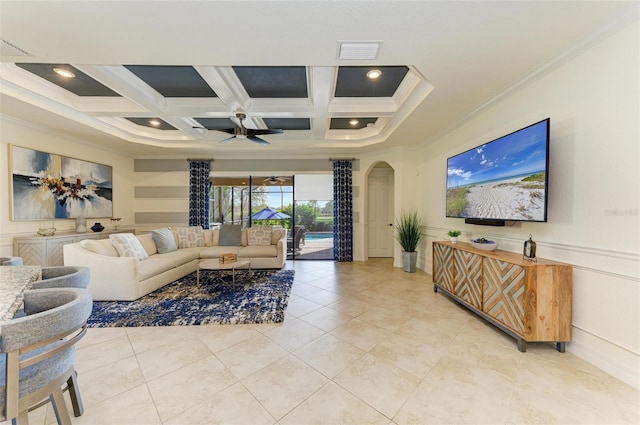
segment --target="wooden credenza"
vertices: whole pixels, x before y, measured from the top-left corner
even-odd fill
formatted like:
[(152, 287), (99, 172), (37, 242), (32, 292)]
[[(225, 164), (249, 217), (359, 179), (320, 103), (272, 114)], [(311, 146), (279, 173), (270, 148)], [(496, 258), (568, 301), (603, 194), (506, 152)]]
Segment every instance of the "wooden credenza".
[(85, 239), (107, 239), (111, 233), (135, 233), (135, 229), (128, 229), (108, 230), (106, 229), (101, 232), (80, 233), (72, 232), (63, 232), (50, 236), (44, 236), (16, 237), (13, 241), (13, 255), (21, 257), (25, 265), (56, 266), (60, 266), (64, 265), (63, 256), (63, 245), (78, 242)]
[(517, 339), (519, 351), (526, 352), (526, 342), (555, 342), (558, 351), (564, 352), (566, 342), (571, 340), (572, 277), (572, 265), (537, 258), (537, 262), (531, 262), (523, 259), (522, 255), (499, 250), (489, 252), (476, 249), (468, 243), (433, 242), (433, 266), (432, 273), (435, 292), (443, 292), (459, 303)]

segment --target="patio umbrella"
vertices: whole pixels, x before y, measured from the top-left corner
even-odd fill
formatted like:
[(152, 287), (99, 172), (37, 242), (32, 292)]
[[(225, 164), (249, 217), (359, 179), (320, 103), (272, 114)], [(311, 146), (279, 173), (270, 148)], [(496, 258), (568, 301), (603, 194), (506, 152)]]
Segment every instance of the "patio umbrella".
[(253, 220), (276, 219), (287, 219), (291, 217), (284, 213), (276, 211), (269, 207), (267, 207), (250, 216)]

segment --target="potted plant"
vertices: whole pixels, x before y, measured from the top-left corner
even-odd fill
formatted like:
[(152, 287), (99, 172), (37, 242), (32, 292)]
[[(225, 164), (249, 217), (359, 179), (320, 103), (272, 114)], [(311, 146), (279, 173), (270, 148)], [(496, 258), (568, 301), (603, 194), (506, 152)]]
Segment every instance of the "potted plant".
[(457, 243), (458, 236), (460, 236), (461, 232), (457, 230), (450, 230), (448, 231), (448, 235), (450, 238), (452, 244), (453, 242), (453, 244)]
[(394, 226), (396, 240), (399, 242), (403, 250), (402, 256), (403, 260), (403, 268), (405, 272), (412, 273), (416, 271), (417, 252), (416, 250), (424, 234), (424, 224), (416, 211), (402, 212), (400, 218)]

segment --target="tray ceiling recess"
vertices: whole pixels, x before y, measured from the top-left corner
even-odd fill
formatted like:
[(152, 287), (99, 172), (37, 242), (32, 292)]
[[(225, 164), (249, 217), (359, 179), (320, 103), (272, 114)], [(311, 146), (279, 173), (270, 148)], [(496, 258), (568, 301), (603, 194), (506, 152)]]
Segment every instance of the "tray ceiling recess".
[[(361, 147), (383, 142), (429, 94), (433, 87), (410, 66), (346, 66), (330, 67), (280, 66), (241, 66), (83, 65), (60, 63), (16, 63), (1, 63), (4, 93), (28, 103), (134, 143), (168, 147), (197, 147), (208, 146), (224, 149), (228, 147), (256, 147), (259, 142), (265, 150), (274, 147)], [(243, 137), (243, 133), (259, 135), (259, 139)], [(229, 139), (229, 133), (241, 136)], [(359, 50), (349, 54), (363, 55)]]

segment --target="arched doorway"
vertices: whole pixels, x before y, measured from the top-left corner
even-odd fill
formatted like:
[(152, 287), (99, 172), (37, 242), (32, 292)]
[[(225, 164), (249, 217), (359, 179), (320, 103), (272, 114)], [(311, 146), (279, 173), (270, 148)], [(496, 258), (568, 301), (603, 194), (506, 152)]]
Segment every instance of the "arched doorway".
[(372, 168), (367, 178), (367, 243), (368, 247), (367, 252), (368, 257), (388, 258), (393, 257), (394, 251), (393, 222), (394, 224), (394, 169), (385, 162), (380, 162)]

